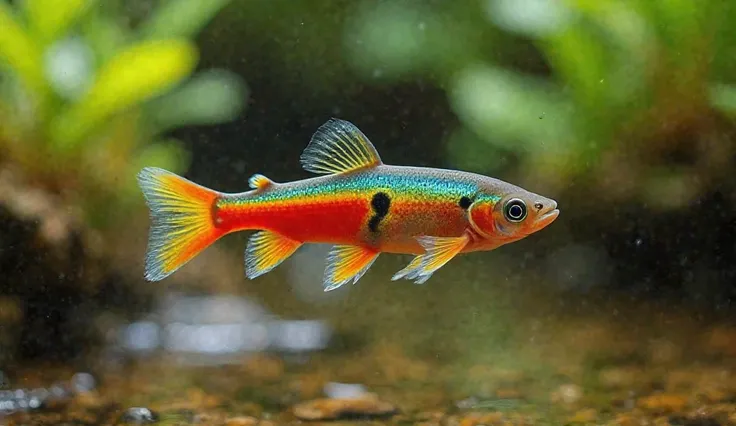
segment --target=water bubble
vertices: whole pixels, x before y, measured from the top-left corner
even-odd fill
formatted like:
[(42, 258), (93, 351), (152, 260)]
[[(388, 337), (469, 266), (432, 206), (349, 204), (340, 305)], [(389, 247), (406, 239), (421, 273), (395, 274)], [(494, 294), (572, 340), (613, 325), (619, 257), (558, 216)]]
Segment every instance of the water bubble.
[(69, 397), (70, 393), (68, 389), (64, 385), (60, 384), (53, 384), (49, 389), (49, 397), (56, 399), (65, 399)]
[(29, 406), (28, 400), (24, 398), (19, 398), (21, 399), (16, 399), (15, 403), (18, 409), (21, 410), (26, 410)]
[(11, 399), (0, 399), (0, 413), (5, 414), (9, 414), (15, 412), (17, 408), (15, 401)]
[(91, 374), (82, 372), (74, 374), (71, 380), (71, 384), (73, 391), (79, 393), (88, 392), (94, 389), (96, 385), (96, 382), (94, 378)]
[(49, 396), (49, 391), (44, 388), (37, 388), (29, 391), (28, 402), (29, 408), (33, 409), (40, 408), (41, 406)]

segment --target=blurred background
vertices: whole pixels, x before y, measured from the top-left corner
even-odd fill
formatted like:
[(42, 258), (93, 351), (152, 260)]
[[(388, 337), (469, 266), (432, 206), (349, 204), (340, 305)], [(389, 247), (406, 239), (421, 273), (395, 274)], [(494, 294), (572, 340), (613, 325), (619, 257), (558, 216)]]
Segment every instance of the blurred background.
[[(210, 415), (212, 425), (239, 414), (264, 423), (346, 408), (294, 406), (311, 398), (373, 393), (381, 397), (370, 410), (396, 406), (409, 421), (441, 422), (454, 415), (470, 424), (491, 423), (490, 415), (597, 422), (659, 418), (681, 425), (702, 414), (720, 424), (736, 424), (734, 360), (736, 353), (736, 178), (736, 2), (689, 0), (383, 0), (379, 1), (315, 0), (0, 0), (0, 385), (0, 408), (10, 415), (43, 416), (51, 394), (90, 415), (140, 419), (179, 414), (172, 401), (183, 397), (194, 415)], [(459, 257), (422, 286), (389, 278), (411, 258), (383, 255), (357, 285), (322, 293), (321, 280), (329, 247), (303, 247), (280, 267), (253, 282), (244, 277), (243, 253), (249, 234), (227, 236), (164, 282), (145, 283), (142, 270), (150, 220), (134, 176), (144, 166), (161, 166), (209, 187), (228, 192), (246, 191), (249, 176), (260, 172), (279, 182), (307, 178), (298, 158), (316, 129), (332, 116), (352, 121), (370, 138), (387, 164), (463, 169), (499, 178), (558, 200), (561, 217), (545, 231), (495, 251)], [(153, 370), (160, 380), (146, 391)]]

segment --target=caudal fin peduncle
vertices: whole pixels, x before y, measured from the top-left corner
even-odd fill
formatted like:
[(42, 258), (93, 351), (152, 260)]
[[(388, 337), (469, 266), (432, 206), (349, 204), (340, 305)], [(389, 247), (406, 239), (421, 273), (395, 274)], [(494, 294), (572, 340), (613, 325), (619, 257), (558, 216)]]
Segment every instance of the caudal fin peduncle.
[(224, 232), (215, 226), (213, 215), (214, 205), (219, 197), (219, 193), (194, 183), (180, 176), (159, 168), (148, 167), (141, 170), (138, 175), (138, 181), (150, 210), (151, 226), (145, 264), (145, 278), (150, 281), (159, 281), (170, 275), (222, 236)]

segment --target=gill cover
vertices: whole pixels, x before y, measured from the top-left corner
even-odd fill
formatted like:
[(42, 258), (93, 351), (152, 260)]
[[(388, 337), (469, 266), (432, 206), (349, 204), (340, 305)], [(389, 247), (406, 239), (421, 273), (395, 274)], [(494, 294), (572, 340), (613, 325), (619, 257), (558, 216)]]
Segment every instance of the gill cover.
[(469, 208), (468, 213), (468, 219), (474, 231), (486, 238), (490, 238), (495, 233), (496, 229), (494, 214), (494, 209), (498, 200), (491, 198), (482, 198), (473, 202)]

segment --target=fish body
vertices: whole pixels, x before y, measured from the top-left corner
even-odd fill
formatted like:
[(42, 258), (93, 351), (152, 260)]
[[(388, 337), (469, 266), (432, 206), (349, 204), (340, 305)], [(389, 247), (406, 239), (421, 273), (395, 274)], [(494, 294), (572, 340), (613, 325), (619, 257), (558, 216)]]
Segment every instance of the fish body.
[[(469, 227), (467, 211), (458, 205), (462, 197), (476, 198), (480, 194), (496, 194), (500, 187), (509, 186), (504, 182), (471, 173), (429, 168), (382, 165), (346, 174), (329, 175), (282, 184), (274, 184), (262, 191), (255, 190), (239, 194), (228, 194), (218, 200), (217, 209), (222, 225), (234, 231), (261, 229), (272, 231), (299, 241), (366, 246), (379, 252), (403, 254), (420, 254), (425, 251), (415, 237), (421, 235), (430, 235), (440, 237), (458, 237)], [(498, 238), (491, 241), (478, 240), (464, 247), (463, 253), (497, 242)]]
[(434, 272), (460, 253), (490, 250), (525, 237), (549, 225), (560, 214), (555, 201), (494, 178), (462, 171), (384, 164), (368, 138), (356, 127), (347, 121), (332, 119), (318, 129), (302, 155), (301, 162), (306, 170), (324, 175), (292, 182), (278, 183), (258, 173), (249, 179), (250, 191), (239, 193), (222, 193), (203, 187), (162, 169), (146, 168), (139, 173), (139, 182), (151, 212), (152, 225), (146, 261), (146, 278), (155, 281), (165, 278), (219, 238), (232, 232), (258, 230), (249, 240), (246, 252), (246, 275), (252, 279), (273, 269), (305, 243), (327, 243), (335, 245), (328, 256), (324, 280), (325, 292), (351, 281), (355, 282), (369, 269), (380, 253), (415, 254), (413, 261), (392, 277), (413, 279), (418, 283), (425, 283)]

